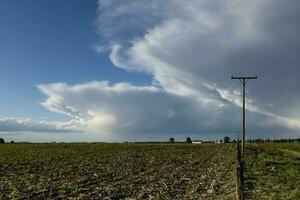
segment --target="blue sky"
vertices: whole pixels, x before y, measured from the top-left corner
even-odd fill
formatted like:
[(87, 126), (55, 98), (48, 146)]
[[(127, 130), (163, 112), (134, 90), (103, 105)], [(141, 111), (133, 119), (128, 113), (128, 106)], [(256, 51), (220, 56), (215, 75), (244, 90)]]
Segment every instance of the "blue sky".
[(59, 0), (43, 1), (22, 1), (0, 1), (1, 16), (0, 23), (4, 28), (0, 31), (0, 38), (1, 42), (0, 51), (1, 56), (0, 63), (1, 69), (0, 90), (5, 93), (0, 100), (1, 105), (0, 110), (1, 116), (12, 116), (29, 117), (37, 119), (40, 117), (46, 117), (52, 120), (56, 120), (67, 119), (63, 115), (59, 115), (48, 111), (38, 104), (45, 96), (37, 90), (36, 85), (43, 83), (65, 82), (71, 84), (86, 82), (93, 80), (109, 80), (113, 83), (123, 81), (129, 81), (141, 84), (148, 83), (150, 79), (145, 76), (127, 72), (112, 66), (107, 53), (99, 55), (94, 49), (102, 39), (96, 32), (95, 21), (97, 14), (97, 1), (93, 0), (89, 1), (75, 0), (68, 3)]
[[(175, 0), (74, 0), (70, 1), (52, 0), (39, 1), (35, 0), (25, 1), (5, 0), (0, 2), (0, 92), (0, 136), (8, 140), (13, 139), (17, 141), (113, 141), (136, 140), (164, 140), (172, 136), (183, 140), (187, 135), (197, 139), (219, 139), (227, 135), (235, 138), (240, 126), (241, 101), (239, 83), (230, 80), (231, 75), (259, 75), (259, 80), (250, 82), (247, 86), (247, 138), (266, 137), (274, 138), (291, 137), (300, 137), (300, 95), (298, 87), (300, 58), (299, 26), (300, 8), (298, 1), (293, 0), (286, 4), (280, 0), (266, 1), (257, 0), (249, 1), (228, 0), (222, 1), (191, 0), (187, 1)], [(283, 73), (289, 78), (281, 78)]]

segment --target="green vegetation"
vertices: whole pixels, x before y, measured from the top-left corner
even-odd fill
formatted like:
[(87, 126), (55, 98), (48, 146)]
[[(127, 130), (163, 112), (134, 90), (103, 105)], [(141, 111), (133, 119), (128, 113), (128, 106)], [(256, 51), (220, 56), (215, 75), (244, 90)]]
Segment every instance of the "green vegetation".
[(192, 143), (192, 139), (189, 137), (186, 138), (186, 143), (190, 143), (191, 144)]
[(235, 146), (231, 144), (203, 144), (199, 145), (189, 144), (129, 144), (5, 144), (0, 146), (0, 199), (128, 199), (132, 198), (137, 199), (235, 199)]
[(300, 144), (254, 144), (248, 145), (247, 149), (246, 170), (246, 184), (248, 192), (248, 199), (252, 199), (269, 200), (273, 199), (276, 200), (291, 200), (300, 199)]
[(169, 141), (169, 143), (175, 143), (175, 139), (174, 138), (170, 138)]
[(225, 139), (223, 140), (225, 144), (226, 143), (230, 143), (230, 138), (227, 136), (223, 138)]

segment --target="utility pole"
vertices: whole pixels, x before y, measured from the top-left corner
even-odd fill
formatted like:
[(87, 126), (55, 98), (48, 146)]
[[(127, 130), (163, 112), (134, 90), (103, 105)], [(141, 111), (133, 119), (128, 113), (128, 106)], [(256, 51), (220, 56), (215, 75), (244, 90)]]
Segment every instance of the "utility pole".
[(242, 154), (244, 154), (245, 150), (245, 90), (247, 82), (252, 79), (257, 79), (257, 76), (241, 76), (235, 77), (237, 76), (232, 76), (231, 79), (236, 79), (240, 81), (242, 85), (243, 97), (243, 112), (242, 117), (243, 115), (242, 119), (243, 117), (242, 126)]

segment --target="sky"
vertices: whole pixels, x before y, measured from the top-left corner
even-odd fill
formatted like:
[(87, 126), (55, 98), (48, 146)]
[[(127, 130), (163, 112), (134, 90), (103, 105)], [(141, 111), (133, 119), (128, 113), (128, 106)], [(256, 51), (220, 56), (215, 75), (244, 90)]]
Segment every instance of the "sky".
[(300, 138), (300, 93), (298, 83), (300, 76), (300, 25), (297, 21), (300, 17), (300, 3), (296, 0), (255, 0), (251, 1), (241, 0), (164, 0), (74, 0), (70, 1), (50, 0), (41, 1), (37, 0), (22, 1), (12, 0), (0, 1), (0, 92), (0, 136), (7, 140), (34, 142), (66, 141), (66, 142), (167, 140), (171, 137), (181, 140), (189, 136), (193, 139), (219, 139), (225, 136), (236, 137), (241, 128), (241, 84), (230, 79), (231, 75), (257, 75), (260, 79), (248, 81), (246, 91), (247, 125), (246, 130), (247, 138)]

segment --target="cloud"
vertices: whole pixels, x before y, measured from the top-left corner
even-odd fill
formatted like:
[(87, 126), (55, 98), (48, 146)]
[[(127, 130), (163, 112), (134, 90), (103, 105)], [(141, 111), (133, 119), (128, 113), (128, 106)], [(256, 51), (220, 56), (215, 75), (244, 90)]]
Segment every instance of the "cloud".
[(74, 85), (73, 86), (61, 83), (48, 85), (42, 85), (38, 86), (40, 90), (50, 97), (41, 104), (50, 110), (66, 114), (76, 119), (81, 119), (84, 123), (87, 132), (91, 132), (103, 134), (108, 132), (117, 134), (124, 133), (151, 133), (158, 134), (169, 131), (176, 132), (190, 132), (200, 130), (200, 127), (196, 127), (191, 123), (196, 123), (203, 115), (203, 106), (209, 106), (213, 109), (219, 109), (213, 104), (203, 104), (191, 98), (184, 98), (178, 95), (174, 95), (163, 90), (155, 86), (137, 86), (127, 83), (119, 83), (112, 85), (105, 81), (95, 81), (89, 83)]
[(18, 132), (56, 132), (60, 133), (67, 132), (80, 132), (83, 130), (78, 127), (80, 127), (78, 121), (74, 120), (71, 120), (67, 122), (51, 122), (43, 120), (38, 120), (40, 121), (29, 119), (31, 118), (0, 118), (0, 132), (11, 132), (9, 133)]
[[(240, 97), (238, 93), (240, 83), (229, 80), (231, 74), (240, 75), (259, 75), (259, 81), (249, 82), (247, 94), (247, 110), (262, 115), (268, 122), (269, 132), (275, 131), (276, 124), (287, 128), (286, 132), (298, 132), (300, 119), (299, 91), (297, 82), (300, 77), (300, 54), (300, 43), (297, 38), (300, 33), (300, 26), (298, 22), (300, 7), (298, 1), (283, 2), (279, 0), (269, 1), (239, 1), (235, 0), (219, 1), (178, 1), (164, 1), (163, 6), (155, 1), (151, 1), (159, 7), (158, 11), (165, 14), (160, 19), (152, 18), (154, 11), (145, 9), (136, 10), (131, 6), (109, 18), (100, 14), (99, 19), (108, 20), (108, 24), (97, 24), (102, 28), (107, 26), (122, 35), (125, 30), (118, 30), (109, 24), (117, 22), (119, 16), (130, 15), (137, 12), (145, 17), (154, 19), (156, 26), (140, 27), (144, 31), (142, 35), (129, 36), (124, 34), (121, 41), (116, 37), (112, 36), (109, 40), (112, 49), (110, 57), (115, 66), (130, 71), (134, 70), (141, 71), (151, 75), (154, 83), (170, 94), (196, 99), (200, 102), (213, 102), (221, 107), (230, 103), (240, 106)], [(106, 9), (108, 13), (119, 8), (117, 3), (113, 3)], [(133, 4), (142, 4), (146, 5), (146, 1), (129, 1)], [(256, 131), (260, 131), (258, 127), (254, 127)], [(104, 1), (99, 1), (100, 6)], [(222, 119), (218, 122), (222, 123)]]
[[(65, 114), (81, 121), (82, 126), (87, 133), (92, 133), (105, 136), (109, 135), (116, 138), (128, 135), (140, 137), (140, 135), (156, 135), (159, 139), (165, 134), (175, 134), (179, 135), (192, 134), (226, 134), (234, 136), (239, 128), (240, 109), (234, 103), (230, 102), (216, 103), (216, 101), (201, 101), (198, 97), (172, 93), (166, 91), (162, 88), (155, 86), (137, 86), (127, 83), (110, 84), (106, 81), (96, 81), (83, 84), (69, 85), (61, 83), (37, 86), (44, 93), (49, 97), (41, 104), (50, 110)], [(249, 114), (249, 127), (254, 127), (262, 133), (270, 130), (270, 126), (272, 131), (276, 130), (275, 134), (288, 129), (285, 121), (281, 124), (277, 123), (278, 118), (261, 113), (254, 112)], [(252, 135), (256, 134), (252, 130)]]
[(111, 84), (107, 81), (97, 81), (73, 85), (63, 83), (45, 84), (37, 86), (47, 97), (41, 104), (51, 111), (72, 117), (71, 126), (63, 123), (46, 125), (38, 123), (35, 126), (56, 127), (66, 130), (70, 127), (90, 133), (107, 134), (112, 136), (154, 134), (158, 137), (165, 134), (226, 134), (234, 136), (240, 128), (240, 83), (230, 80), (231, 75), (259, 75), (259, 80), (249, 82), (247, 86), (247, 131), (253, 136), (299, 137), (300, 112), (298, 81), (300, 77), (300, 43), (298, 37), (300, 33), (300, 3), (295, 0), (287, 2), (279, 0), (257, 0), (249, 1), (229, 0), (223, 1), (189, 0), (185, 1), (177, 0), (126, 0), (122, 1), (112, 0), (98, 0), (97, 30), (101, 41), (97, 50), (100, 54), (109, 51), (109, 58), (115, 66), (129, 72), (136, 71), (147, 74), (153, 78), (152, 84), (143, 86), (124, 83)]

